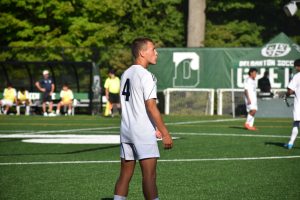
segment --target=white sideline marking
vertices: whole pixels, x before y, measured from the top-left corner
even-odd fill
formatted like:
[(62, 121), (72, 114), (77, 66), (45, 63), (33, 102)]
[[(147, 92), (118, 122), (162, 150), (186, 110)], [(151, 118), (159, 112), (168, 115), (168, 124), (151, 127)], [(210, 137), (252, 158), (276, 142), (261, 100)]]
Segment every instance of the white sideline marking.
[[(32, 133), (36, 134), (55, 133), (61, 133), (72, 132), (89, 131), (106, 130), (120, 128), (120, 126), (112, 126), (112, 127), (94, 128), (73, 129), (58, 130), (40, 131), (28, 131), (24, 132), (24, 130), (0, 130), (0, 132), (14, 132), (18, 133), (19, 132), (25, 134)], [(230, 121), (234, 121), (245, 120), (242, 118), (236, 118), (234, 119), (226, 119), (208, 120), (191, 121), (181, 122), (174, 122), (164, 123), (167, 125), (187, 124), (204, 123), (224, 122)]]
[(233, 119), (226, 119), (210, 120), (203, 120), (195, 121), (179, 122), (173, 122), (165, 123), (166, 125), (170, 125), (185, 124), (190, 124), (203, 123), (207, 123), (222, 122), (235, 121), (246, 120), (243, 118), (237, 118)]
[(171, 132), (171, 134), (178, 135), (184, 135), (201, 136), (224, 136), (241, 137), (258, 137), (275, 138), (288, 138), (291, 136), (277, 135), (259, 135), (254, 133), (252, 134), (235, 134), (219, 133), (197, 133), (193, 132), (189, 133), (179, 132)]
[[(235, 158), (213, 158), (193, 159), (176, 159), (162, 160), (158, 160), (158, 162), (194, 162), (213, 161), (238, 161), (257, 160), (266, 160), (285, 159), (291, 159), (300, 158), (300, 155), (296, 156), (280, 156), (260, 157), (255, 157)], [(120, 163), (120, 161), (118, 160), (108, 160), (106, 161), (66, 161), (50, 162), (44, 161), (46, 162), (25, 162), (5, 163), (0, 163), (0, 166), (21, 165), (41, 165), (60, 164), (93, 164), (112, 163)]]

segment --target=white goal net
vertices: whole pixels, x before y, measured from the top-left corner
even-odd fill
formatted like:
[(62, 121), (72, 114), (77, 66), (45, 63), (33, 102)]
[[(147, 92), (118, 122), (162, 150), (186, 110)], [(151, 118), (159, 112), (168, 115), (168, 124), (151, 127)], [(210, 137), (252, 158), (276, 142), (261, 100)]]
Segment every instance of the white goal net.
[(169, 88), (165, 90), (164, 89), (165, 105), (165, 114), (179, 114), (186, 115), (184, 114), (193, 115), (213, 115), (214, 113), (214, 89), (205, 89), (183, 88)]
[[(246, 108), (244, 98), (244, 89), (217, 89), (217, 114), (220, 115), (234, 115), (232, 116), (239, 115), (245, 115), (246, 113)], [(279, 98), (285, 94), (286, 90), (287, 89), (272, 89), (271, 92), (273, 95), (272, 99), (273, 98)], [(258, 98), (259, 96), (259, 88), (258, 91)]]

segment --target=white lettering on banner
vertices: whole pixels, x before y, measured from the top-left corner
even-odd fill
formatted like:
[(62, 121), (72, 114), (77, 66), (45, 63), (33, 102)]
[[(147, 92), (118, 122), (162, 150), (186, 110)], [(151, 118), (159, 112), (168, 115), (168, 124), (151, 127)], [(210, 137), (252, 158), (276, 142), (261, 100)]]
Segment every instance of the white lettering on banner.
[[(200, 82), (200, 59), (199, 55), (194, 52), (174, 52), (173, 55), (173, 61), (175, 64), (175, 73), (173, 79), (173, 87), (196, 87)], [(179, 65), (182, 63), (184, 65)], [(183, 66), (184, 67), (179, 67), (179, 66)]]
[[(249, 68), (238, 68), (237, 71), (237, 87), (239, 88), (243, 88), (244, 86), (244, 81), (248, 76), (248, 74)], [(274, 68), (269, 68), (269, 77), (270, 83), (272, 88), (281, 88), (282, 84), (281, 83), (276, 81), (277, 78), (278, 80), (278, 72), (277, 74), (274, 70)], [(256, 77), (256, 81), (258, 81), (258, 79), (262, 78), (266, 69), (264, 68), (260, 68), (259, 70), (258, 68), (258, 72)]]
[(289, 67), (293, 67), (294, 65), (294, 61), (292, 60), (277, 60), (277, 66), (282, 67), (284, 67), (288, 66)]
[(285, 79), (283, 80), (285, 80), (284, 84), (284, 88), (288, 88), (287, 87), (291, 78), (290, 69), (289, 68), (285, 68), (284, 73)]
[(251, 60), (239, 61), (239, 67), (252, 67), (265, 66), (267, 67), (272, 66), (276, 66), (276, 60), (268, 59), (266, 60)]

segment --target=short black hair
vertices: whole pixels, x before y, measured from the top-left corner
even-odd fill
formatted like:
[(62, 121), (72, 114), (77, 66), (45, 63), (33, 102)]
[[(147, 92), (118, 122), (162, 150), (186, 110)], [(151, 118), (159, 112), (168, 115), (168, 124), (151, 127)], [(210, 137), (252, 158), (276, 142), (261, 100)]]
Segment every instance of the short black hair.
[(256, 71), (254, 72), (257, 72), (257, 69), (255, 68), (250, 68), (248, 74), (249, 76), (252, 72)]
[(113, 69), (109, 69), (109, 73), (111, 74), (115, 74), (115, 70)]
[(8, 82), (7, 85), (7, 87), (13, 87), (13, 84), (10, 82)]
[(300, 68), (300, 59), (298, 59), (294, 61), (294, 67), (299, 66)]
[(145, 37), (140, 37), (142, 38), (137, 38), (132, 42), (131, 49), (133, 57), (136, 58), (139, 56), (139, 52), (144, 48), (146, 47), (144, 46), (148, 43), (147, 42), (155, 43), (152, 40), (152, 39)]

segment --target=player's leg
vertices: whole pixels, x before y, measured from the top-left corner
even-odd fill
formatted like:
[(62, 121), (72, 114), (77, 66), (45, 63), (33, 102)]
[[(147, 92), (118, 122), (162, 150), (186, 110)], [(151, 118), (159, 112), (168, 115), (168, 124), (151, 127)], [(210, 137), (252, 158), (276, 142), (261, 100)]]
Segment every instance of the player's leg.
[(68, 103), (68, 112), (67, 110), (68, 115), (71, 115), (72, 113), (72, 106), (73, 102), (72, 101)]
[(295, 121), (294, 120), (293, 125), (291, 136), (289, 141), (287, 145), (285, 146), (289, 149), (291, 149), (293, 146), (298, 134), (298, 129), (300, 122), (300, 121)]
[(53, 101), (51, 101), (53, 100), (49, 101), (49, 111), (48, 109), (49, 113), (52, 113), (53, 107)]
[(247, 105), (247, 111), (248, 113), (247, 118), (245, 124), (245, 128), (249, 130), (255, 130), (257, 129), (253, 126), (254, 124), (255, 115), (257, 110), (257, 105), (255, 102), (252, 104)]
[(126, 198), (128, 194), (129, 184), (131, 179), (134, 172), (136, 161), (134, 160), (125, 161), (125, 159), (123, 158), (121, 158), (121, 164), (120, 175), (116, 183), (115, 188), (114, 195), (114, 199), (117, 200), (126, 199)]
[(31, 101), (27, 100), (25, 102), (26, 109), (25, 107), (25, 115), (29, 115), (30, 113), (30, 102)]
[(60, 101), (57, 105), (56, 114), (59, 115), (60, 114), (61, 104), (62, 106), (62, 101)]
[(256, 110), (252, 110), (248, 113), (252, 116), (250, 122), (250, 126), (253, 127), (255, 118)]
[(19, 100), (17, 100), (16, 107), (16, 113), (17, 111), (16, 115), (20, 115), (20, 105), (23, 103)]
[(9, 104), (6, 104), (4, 112), (5, 115), (8, 113), (10, 106)]
[(149, 158), (147, 159), (139, 160), (142, 172), (142, 178), (143, 188), (144, 198), (148, 200), (158, 199), (158, 193), (156, 183), (156, 174), (157, 158)]

